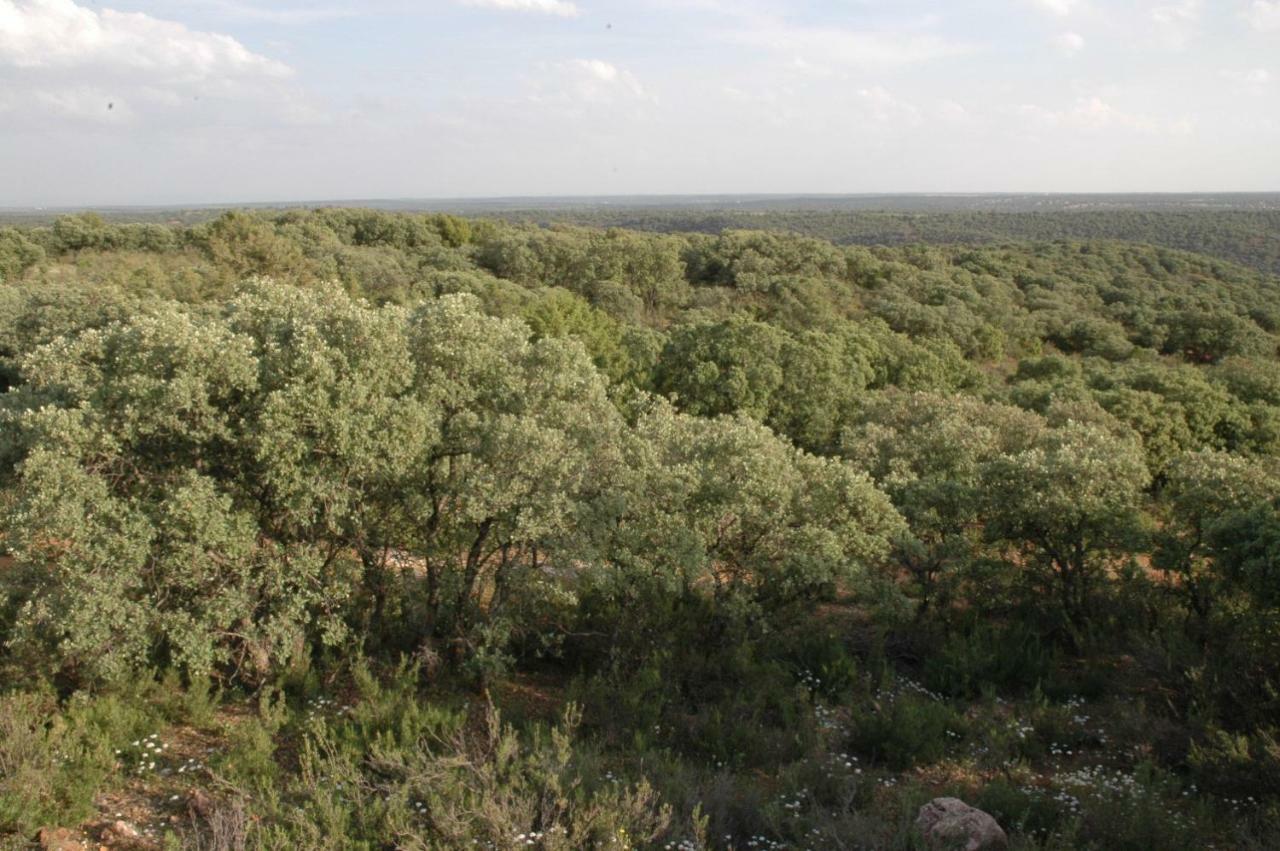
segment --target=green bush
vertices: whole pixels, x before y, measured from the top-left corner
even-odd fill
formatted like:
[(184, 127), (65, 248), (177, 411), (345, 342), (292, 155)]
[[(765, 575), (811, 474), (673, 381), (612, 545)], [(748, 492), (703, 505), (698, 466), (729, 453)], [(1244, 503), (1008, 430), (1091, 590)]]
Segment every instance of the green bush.
[(1075, 816), (1069, 805), (1042, 789), (1017, 785), (1005, 780), (996, 780), (985, 785), (973, 801), (973, 805), (989, 813), (1005, 828), (1014, 832), (1030, 834), (1042, 838), (1067, 829)]
[(1047, 680), (1055, 666), (1056, 652), (1030, 625), (1016, 621), (1008, 625), (979, 623), (966, 631), (948, 635), (924, 663), (924, 683), (930, 688), (945, 694), (964, 697), (974, 697), (991, 687), (1006, 691), (1026, 691)]
[(1263, 729), (1247, 733), (1233, 734), (1221, 729), (1211, 728), (1199, 740), (1192, 743), (1188, 759), (1193, 778), (1202, 789), (1230, 798), (1260, 800), (1265, 797), (1280, 795), (1280, 746), (1275, 729)]
[[(646, 781), (589, 776), (580, 769), (587, 746), (575, 739), (579, 715), (571, 709), (560, 726), (550, 729), (535, 728), (524, 735), (501, 723), (492, 709), (477, 708), (469, 715), (455, 715), (432, 733), (421, 730), (412, 710), (393, 697), (388, 705), (370, 712), (391, 726), (380, 731), (366, 725), (372, 719), (314, 723), (302, 742), (299, 774), (274, 797), (256, 805), (260, 821), (255, 842), (270, 847), (332, 847), (333, 837), (342, 837), (343, 847), (376, 848), (393, 836), (400, 847), (512, 847), (533, 839), (539, 848), (551, 851), (606, 847), (615, 842), (646, 846), (672, 834), (673, 815)], [(412, 741), (400, 741), (400, 735), (416, 729), (424, 735)]]
[(836, 634), (804, 627), (787, 636), (789, 646), (783, 650), (782, 655), (801, 683), (814, 692), (835, 701), (848, 701), (859, 681), (857, 661)]
[(142, 699), (108, 694), (76, 694), (61, 707), (51, 694), (15, 693), (0, 696), (0, 839), (11, 833), (28, 836), (41, 826), (74, 823), (94, 812), (93, 801), (102, 784), (118, 772), (136, 769), (138, 744), (159, 728), (159, 714)]
[(965, 719), (957, 712), (939, 700), (910, 691), (886, 694), (884, 698), (859, 707), (853, 717), (849, 745), (851, 750), (896, 769), (903, 769), (940, 760), (952, 744), (962, 739), (967, 727)]

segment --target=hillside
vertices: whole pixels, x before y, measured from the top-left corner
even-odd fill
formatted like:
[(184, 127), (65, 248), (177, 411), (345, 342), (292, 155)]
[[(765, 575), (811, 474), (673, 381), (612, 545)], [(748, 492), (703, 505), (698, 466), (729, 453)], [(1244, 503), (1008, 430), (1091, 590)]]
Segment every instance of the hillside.
[(0, 840), (18, 847), (43, 834), (112, 845), (132, 825), (143, 847), (905, 849), (921, 847), (914, 814), (932, 797), (954, 794), (994, 815), (1017, 849), (1271, 848), (1280, 811), (1280, 276), (1276, 211), (955, 213), (600, 211), (459, 215), (330, 208), (226, 213), (194, 224), (124, 223), (89, 214), (0, 231), (0, 780)]

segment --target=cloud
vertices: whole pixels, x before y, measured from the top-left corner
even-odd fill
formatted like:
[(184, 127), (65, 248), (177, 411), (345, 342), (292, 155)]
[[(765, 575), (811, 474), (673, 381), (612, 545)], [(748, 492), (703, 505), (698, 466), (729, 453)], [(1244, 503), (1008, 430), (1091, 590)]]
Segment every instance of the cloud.
[(605, 61), (597, 59), (577, 59), (568, 63), (567, 67), (578, 75), (580, 82), (593, 91), (607, 90), (611, 92), (620, 90), (635, 97), (646, 97), (644, 88), (633, 74)]
[(464, 5), (473, 7), (509, 11), (537, 13), (566, 17), (573, 17), (578, 15), (580, 11), (576, 5), (568, 0), (458, 0)]
[(649, 95), (634, 74), (602, 59), (574, 59), (560, 65), (568, 74), (571, 91), (581, 100), (599, 102), (615, 101), (619, 99), (649, 100)]
[(86, 123), (107, 127), (144, 123), (151, 127), (208, 124), (293, 126), (315, 121), (320, 114), (289, 82), (294, 72), (288, 65), (255, 52), (228, 35), (190, 29), (183, 24), (136, 13), (92, 9), (68, 0), (0, 0), (0, 89), (9, 92), (0, 102), (7, 130), (47, 132)]
[(1035, 105), (1022, 105), (1015, 111), (1041, 129), (1061, 129), (1092, 132), (1123, 130), (1147, 133), (1186, 135), (1194, 129), (1193, 121), (1185, 117), (1172, 120), (1161, 120), (1144, 114), (1128, 112), (1115, 106), (1103, 96), (1094, 95), (1078, 98), (1072, 107), (1061, 109), (1050, 109)]
[(257, 21), (281, 25), (303, 25), (318, 22), (353, 17), (360, 13), (354, 8), (329, 6), (323, 7), (310, 4), (285, 8), (274, 8), (240, 0), (186, 0), (189, 4), (205, 8), (222, 17), (235, 20)]
[(856, 92), (858, 103), (866, 120), (882, 124), (906, 125), (918, 125), (921, 121), (921, 112), (915, 105), (900, 98), (883, 87), (877, 86), (860, 89)]
[(830, 78), (838, 74), (828, 66), (816, 64), (800, 56), (795, 56), (787, 67), (792, 71), (806, 77), (817, 79)]
[(1273, 76), (1270, 71), (1264, 68), (1254, 68), (1249, 70), (1225, 69), (1220, 72), (1220, 76), (1242, 88), (1254, 91), (1260, 90), (1272, 82)]
[(1280, 0), (1254, 0), (1245, 14), (1247, 20), (1254, 29), (1260, 32), (1280, 32)]
[(1069, 31), (1061, 33), (1053, 38), (1053, 44), (1058, 51), (1067, 56), (1074, 55), (1084, 48), (1085, 44), (1084, 38), (1076, 32)]
[(1078, 0), (1033, 0), (1034, 4), (1042, 9), (1053, 14), (1061, 16), (1069, 15), (1078, 5)]
[(229, 36), (192, 30), (179, 23), (162, 20), (140, 13), (126, 13), (107, 9), (97, 12), (68, 0), (0, 0), (0, 64), (23, 69), (65, 69), (74, 68), (145, 72), (150, 75), (191, 80), (222, 76), (287, 77), (293, 72), (287, 65), (255, 53)]
[(845, 66), (880, 69), (905, 66), (963, 54), (971, 50), (971, 46), (930, 33), (850, 30), (845, 28), (789, 25), (781, 21), (769, 21), (728, 33), (725, 37), (729, 42), (783, 53), (820, 67)]
[(973, 118), (968, 109), (958, 102), (950, 100), (945, 100), (938, 103), (933, 111), (935, 117), (939, 120), (950, 123), (970, 123)]
[(655, 99), (633, 73), (601, 59), (574, 59), (543, 66), (541, 76), (535, 80), (530, 101), (537, 104), (567, 107), (573, 109), (585, 106), (633, 105), (652, 103)]
[(1150, 8), (1149, 16), (1162, 42), (1167, 46), (1175, 49), (1185, 46), (1192, 38), (1198, 29), (1202, 4), (1202, 0), (1175, 0), (1175, 2), (1161, 3)]

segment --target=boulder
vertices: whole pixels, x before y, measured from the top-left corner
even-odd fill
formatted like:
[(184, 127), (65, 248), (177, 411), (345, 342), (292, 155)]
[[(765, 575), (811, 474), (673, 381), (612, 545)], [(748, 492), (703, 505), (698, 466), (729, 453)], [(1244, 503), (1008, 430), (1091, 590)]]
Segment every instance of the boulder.
[(955, 798), (944, 797), (934, 799), (920, 809), (916, 822), (916, 827), (922, 835), (928, 848), (943, 851), (990, 851), (1008, 848), (1008, 838), (996, 820), (988, 813), (970, 806)]

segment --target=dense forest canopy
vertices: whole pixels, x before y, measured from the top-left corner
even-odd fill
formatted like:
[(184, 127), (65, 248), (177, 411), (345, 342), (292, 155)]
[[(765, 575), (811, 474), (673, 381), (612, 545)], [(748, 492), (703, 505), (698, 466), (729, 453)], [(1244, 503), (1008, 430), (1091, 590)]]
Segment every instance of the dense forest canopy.
[[(337, 209), (225, 214), (196, 224), (116, 223), (88, 213), (0, 233), (0, 724), (0, 838), (91, 814), (100, 788), (148, 773), (147, 725), (211, 730), (228, 706), (256, 705), (252, 721), (233, 728), (199, 809), (168, 841), (198, 843), (233, 827), (254, 847), (319, 847), (339, 835), (359, 847), (453, 847), (910, 848), (916, 842), (901, 815), (942, 790), (978, 799), (1024, 848), (1268, 847), (1280, 803), (1280, 228), (1276, 212), (949, 214), (718, 213), (573, 214), (581, 224)], [(543, 736), (530, 683), (542, 683), (559, 724)]]
[(1177, 205), (1080, 202), (1072, 207), (1072, 196), (1047, 196), (1041, 204), (1017, 197), (1002, 205), (974, 203), (972, 207), (940, 202), (936, 208), (906, 203), (875, 208), (831, 209), (817, 202), (810, 208), (777, 208), (762, 204), (744, 209), (609, 209), (508, 212), (500, 215), (516, 221), (562, 222), (605, 227), (613, 226), (645, 230), (719, 233), (731, 229), (765, 229), (801, 233), (843, 244), (876, 245), (939, 244), (995, 244), (1012, 240), (1125, 240), (1211, 255), (1275, 274), (1280, 272), (1280, 204), (1262, 202), (1247, 208), (1234, 203), (1215, 210), (1212, 203)]
[[(751, 196), (673, 197), (529, 199), (417, 202), (376, 202), (376, 208), (385, 212), (458, 214), (545, 225), (559, 223), (671, 233), (721, 233), (727, 230), (766, 230), (806, 234), (844, 245), (995, 244), (1009, 241), (1122, 240), (1205, 254), (1275, 274), (1280, 273), (1280, 193), (1186, 195), (1011, 195)], [(100, 213), (107, 221), (191, 226), (215, 219), (226, 211), (213, 207), (191, 209), (109, 208)], [(0, 210), (0, 226), (50, 226), (61, 216), (57, 212)], [(260, 215), (274, 214), (269, 206), (262, 205)]]

